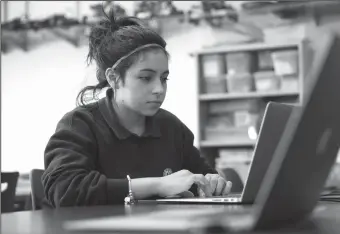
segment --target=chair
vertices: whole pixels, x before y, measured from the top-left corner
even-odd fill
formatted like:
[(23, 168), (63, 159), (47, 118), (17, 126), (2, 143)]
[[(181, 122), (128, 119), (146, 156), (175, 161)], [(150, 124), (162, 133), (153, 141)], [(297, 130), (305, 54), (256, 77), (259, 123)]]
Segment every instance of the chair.
[(31, 170), (29, 178), (30, 178), (31, 190), (32, 210), (38, 210), (42, 208), (42, 202), (45, 195), (44, 194), (43, 186), (41, 180), (41, 178), (44, 172), (44, 170), (38, 169), (34, 169), (32, 170)]
[(234, 169), (230, 168), (226, 168), (222, 170), (222, 173), (226, 176), (224, 177), (228, 179), (226, 180), (233, 182), (232, 187), (230, 192), (233, 193), (242, 193), (244, 187), (243, 182), (241, 178), (237, 172)]
[(14, 211), (15, 197), (16, 190), (19, 174), (19, 172), (1, 172), (1, 213), (13, 212)]

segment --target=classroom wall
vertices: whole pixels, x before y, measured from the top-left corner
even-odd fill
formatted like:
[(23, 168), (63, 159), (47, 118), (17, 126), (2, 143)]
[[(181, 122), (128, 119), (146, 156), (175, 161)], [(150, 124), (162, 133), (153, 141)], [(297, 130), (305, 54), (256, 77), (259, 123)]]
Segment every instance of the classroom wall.
[[(8, 54), (2, 54), (1, 77), (2, 81), (1, 90), (2, 97), (1, 124), (1, 171), (14, 171), (27, 172), (33, 168), (43, 168), (43, 157), (44, 149), (49, 138), (54, 131), (57, 123), (64, 114), (75, 107), (75, 99), (78, 92), (84, 85), (96, 82), (94, 66), (86, 67), (85, 60), (87, 52), (87, 46), (76, 48), (61, 39), (36, 48), (28, 53), (20, 50), (16, 50)], [(176, 115), (197, 135), (198, 131), (197, 94), (197, 77), (195, 59), (189, 56), (190, 52), (200, 49), (204, 46), (211, 45), (220, 41), (233, 41), (244, 40), (245, 38), (227, 31), (219, 32), (214, 31), (207, 27), (189, 27), (184, 30), (180, 30), (176, 35), (167, 39), (169, 51), (171, 55), (170, 68), (170, 77), (167, 96), (163, 107)], [(41, 9), (42, 5), (33, 5), (32, 10), (37, 18), (54, 13), (52, 9), (61, 11), (66, 8), (71, 12), (72, 7), (66, 2), (59, 2), (39, 3), (34, 4), (54, 4)], [(290, 37), (302, 38), (305, 34), (305, 26), (298, 25), (290, 28)], [(265, 33), (270, 40), (276, 40), (285, 35), (279, 29), (276, 33), (272, 31)], [(21, 4), (12, 2), (9, 4), (18, 4), (17, 12), (11, 12), (9, 17), (13, 17), (23, 9)], [(132, 2), (125, 2), (121, 4), (128, 9), (132, 6)], [(184, 2), (183, 7), (189, 7), (192, 2)]]

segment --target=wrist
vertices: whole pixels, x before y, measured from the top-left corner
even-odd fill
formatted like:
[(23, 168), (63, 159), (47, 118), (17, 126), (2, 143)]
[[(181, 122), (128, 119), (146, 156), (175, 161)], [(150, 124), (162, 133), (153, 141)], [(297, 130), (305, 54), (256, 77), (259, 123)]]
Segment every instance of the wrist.
[(158, 177), (154, 179), (154, 183), (153, 183), (154, 185), (152, 186), (156, 189), (154, 191), (156, 196), (163, 197), (163, 191), (162, 187), (163, 183), (162, 177)]

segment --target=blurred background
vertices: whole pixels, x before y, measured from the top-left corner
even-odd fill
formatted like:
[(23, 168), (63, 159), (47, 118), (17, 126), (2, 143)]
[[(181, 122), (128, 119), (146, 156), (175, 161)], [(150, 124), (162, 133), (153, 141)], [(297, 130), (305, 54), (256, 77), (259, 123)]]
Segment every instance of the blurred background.
[[(211, 165), (219, 169), (234, 168), (245, 182), (266, 102), (273, 101), (288, 103), (302, 103), (307, 74), (313, 60), (313, 54), (320, 44), (323, 33), (330, 30), (340, 34), (340, 6), (339, 1), (160, 1), (1, 1), (1, 106), (1, 172), (18, 171), (20, 175), (16, 194), (24, 200), (29, 190), (28, 173), (33, 169), (44, 169), (43, 155), (45, 147), (57, 124), (64, 114), (75, 107), (77, 94), (84, 86), (96, 83), (95, 67), (86, 65), (89, 27), (98, 21), (102, 15), (101, 7), (108, 9), (113, 6), (117, 15), (127, 15), (139, 17), (163, 36), (168, 44), (167, 48), (171, 56), (167, 98), (162, 107), (170, 111), (180, 118), (195, 134), (195, 144)], [(334, 170), (328, 182), (329, 186), (340, 184), (339, 170)]]

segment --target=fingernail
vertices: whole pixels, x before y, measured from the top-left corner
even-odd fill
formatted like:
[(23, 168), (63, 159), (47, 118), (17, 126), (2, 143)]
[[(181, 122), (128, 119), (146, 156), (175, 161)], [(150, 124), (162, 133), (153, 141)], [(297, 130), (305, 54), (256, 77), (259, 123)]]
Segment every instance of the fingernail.
[(228, 187), (232, 187), (232, 182), (230, 181), (228, 181), (227, 184)]

